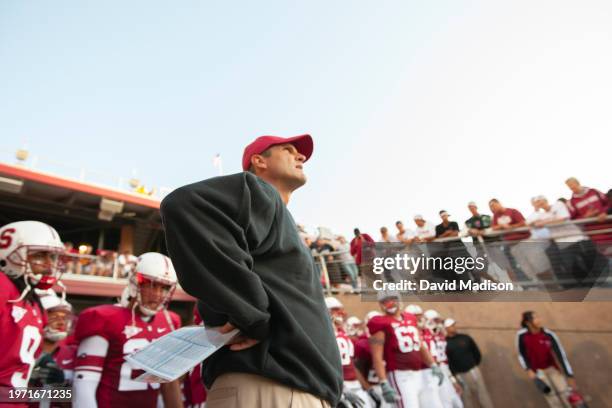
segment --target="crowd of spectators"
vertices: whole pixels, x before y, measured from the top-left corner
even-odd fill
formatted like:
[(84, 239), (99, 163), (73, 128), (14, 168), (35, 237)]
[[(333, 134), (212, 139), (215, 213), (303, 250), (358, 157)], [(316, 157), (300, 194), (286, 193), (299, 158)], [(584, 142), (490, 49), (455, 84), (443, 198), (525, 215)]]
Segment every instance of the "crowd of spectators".
[[(612, 212), (612, 189), (605, 194), (596, 189), (584, 186), (572, 176), (565, 183), (571, 192), (570, 199), (560, 198), (552, 203), (543, 195), (534, 196), (531, 200), (534, 212), (526, 216), (517, 209), (506, 206), (496, 197), (487, 202), (492, 215), (482, 214), (473, 200), (466, 205), (471, 215), (461, 227), (446, 210), (439, 211), (441, 222), (437, 225), (418, 214), (413, 217), (414, 227), (408, 229), (400, 219), (395, 224), (395, 234), (385, 226), (380, 227), (378, 242), (389, 243), (417, 244), (422, 249), (426, 243), (457, 241), (458, 245), (447, 244), (440, 248), (444, 251), (465, 251), (461, 241), (471, 238), (475, 244), (489, 245), (510, 280), (529, 281), (541, 275), (543, 271), (554, 273), (558, 278), (576, 278), (575, 270), (580, 268), (592, 270), (598, 260), (607, 265), (607, 260), (601, 258), (601, 251), (611, 251), (610, 245), (596, 247), (598, 243), (612, 243), (612, 221), (608, 217)], [(376, 241), (370, 235), (355, 227), (354, 236), (348, 245), (345, 236), (331, 236), (310, 238), (301, 225), (300, 234), (315, 257), (320, 273), (324, 262), (331, 280), (337, 288), (343, 283), (350, 284), (353, 291), (357, 291), (358, 281), (355, 271), (363, 275), (363, 249)], [(536, 249), (545, 254), (544, 267), (531, 259), (528, 252)], [(525, 241), (542, 243), (542, 245), (527, 247), (519, 244)], [(568, 220), (591, 219), (584, 223), (567, 223)]]
[(81, 244), (76, 248), (72, 242), (68, 241), (64, 243), (65, 248), (64, 261), (63, 259), (65, 273), (80, 275), (84, 275), (108, 277), (113, 277), (126, 278), (137, 262), (137, 257), (132, 254), (130, 250), (124, 250), (119, 253), (115, 251), (103, 249), (99, 249), (94, 252), (92, 245), (85, 243)]

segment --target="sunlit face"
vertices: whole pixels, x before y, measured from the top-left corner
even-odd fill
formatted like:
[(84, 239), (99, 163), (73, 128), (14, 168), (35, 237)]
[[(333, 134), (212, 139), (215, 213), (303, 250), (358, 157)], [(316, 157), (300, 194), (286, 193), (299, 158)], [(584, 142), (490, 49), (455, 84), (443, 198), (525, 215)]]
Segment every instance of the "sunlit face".
[(448, 336), (454, 336), (457, 332), (456, 325), (454, 324), (452, 325), (445, 328), (447, 329), (445, 329)]
[(418, 220), (414, 220), (416, 225), (419, 227), (423, 227), (425, 225), (425, 221), (421, 219), (416, 219)]
[(39, 275), (51, 275), (58, 264), (59, 255), (58, 253), (42, 250), (40, 251), (36, 251), (28, 252), (27, 259), (29, 265), (33, 273)]
[(478, 211), (477, 206), (471, 205), (469, 205), (468, 208), (471, 213), (473, 216), (477, 216), (478, 215)]
[(272, 180), (280, 180), (287, 184), (293, 190), (298, 188), (306, 183), (306, 176), (303, 170), (304, 161), (307, 159), (303, 154), (299, 153), (295, 146), (287, 143), (273, 146), (268, 149), (268, 155), (258, 155), (259, 159), (258, 174)]
[(47, 313), (48, 319), (48, 327), (56, 331), (63, 332), (67, 332), (69, 329), (71, 318), (72, 317), (71, 313), (67, 310), (59, 309), (61, 310), (52, 310)]
[(572, 192), (577, 194), (580, 193), (582, 188), (580, 184), (577, 180), (570, 179), (565, 183)]
[(398, 222), (397, 221), (396, 226), (399, 232), (403, 232), (404, 231), (404, 227), (402, 222)]
[(495, 201), (491, 201), (489, 204), (490, 209), (493, 213), (497, 213), (502, 211), (502, 207), (503, 208), (499, 202)]
[(173, 286), (159, 282), (158, 282), (144, 278), (139, 278), (140, 298), (141, 306), (151, 310), (157, 310), (167, 298)]

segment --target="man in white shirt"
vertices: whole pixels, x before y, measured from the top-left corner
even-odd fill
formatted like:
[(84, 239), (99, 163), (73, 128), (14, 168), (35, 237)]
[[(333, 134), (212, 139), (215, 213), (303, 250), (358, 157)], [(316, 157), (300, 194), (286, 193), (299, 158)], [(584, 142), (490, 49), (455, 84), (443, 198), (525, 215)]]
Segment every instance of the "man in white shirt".
[(544, 196), (533, 197), (543, 215), (533, 222), (533, 226), (548, 229), (550, 237), (555, 243), (546, 251), (558, 279), (570, 282), (561, 285), (566, 288), (578, 286), (591, 287), (594, 280), (606, 270), (607, 259), (600, 255), (592, 242), (577, 225), (567, 223), (570, 219), (570, 213), (564, 202), (558, 201), (551, 205)]
[(394, 236), (390, 234), (387, 228), (387, 227), (384, 226), (380, 228), (381, 237), (380, 238), (380, 242), (390, 243), (394, 242), (398, 242), (398, 239)]
[(423, 216), (419, 214), (414, 216), (414, 221), (417, 226), (415, 230), (415, 234), (416, 236), (415, 241), (419, 243), (429, 242), (434, 240), (436, 236), (435, 228), (434, 224), (428, 221), (424, 220)]
[(415, 236), (413, 231), (410, 230), (405, 228), (402, 221), (396, 221), (396, 227), (398, 231), (396, 237), (398, 241), (406, 244), (410, 244), (412, 243)]

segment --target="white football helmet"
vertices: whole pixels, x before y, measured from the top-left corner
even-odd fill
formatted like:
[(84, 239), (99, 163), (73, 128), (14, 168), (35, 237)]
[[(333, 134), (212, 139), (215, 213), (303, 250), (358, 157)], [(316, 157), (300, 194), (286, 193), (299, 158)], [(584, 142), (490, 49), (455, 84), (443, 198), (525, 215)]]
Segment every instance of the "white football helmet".
[[(152, 316), (161, 310), (167, 307), (171, 299), (177, 283), (177, 277), (170, 258), (162, 254), (153, 252), (149, 252), (138, 257), (137, 263), (133, 270), (128, 277), (128, 284), (121, 299), (121, 303), (126, 307), (131, 299), (135, 299), (141, 313), (147, 316)], [(147, 308), (143, 303), (141, 297), (141, 286), (153, 282), (161, 283), (169, 286), (168, 292), (166, 292), (162, 301), (156, 309)]]
[[(26, 287), (18, 299), (13, 301), (18, 301), (24, 298), (32, 286), (39, 289), (47, 289), (53, 287), (61, 276), (61, 256), (65, 251), (64, 246), (56, 230), (52, 227), (44, 223), (36, 221), (21, 221), (8, 224), (0, 228), (0, 270), (12, 279), (23, 277)], [(37, 253), (47, 253), (47, 262), (44, 266), (49, 268), (49, 274), (35, 273), (33, 267), (39, 265), (30, 260)]]
[(442, 321), (441, 316), (436, 310), (430, 309), (423, 312), (424, 323), (424, 327), (434, 332), (439, 332), (442, 328)]
[[(334, 323), (341, 326), (344, 322), (344, 318), (345, 314), (343, 305), (337, 298), (333, 297), (325, 297), (325, 303), (327, 308), (330, 313), (331, 318)], [(337, 312), (333, 312), (334, 309), (338, 310)]]
[(327, 309), (331, 309), (338, 308), (340, 309), (344, 307), (343, 305), (337, 298), (333, 297), (326, 297), (325, 300), (325, 302)]
[(416, 315), (414, 316), (423, 314), (423, 311), (421, 307), (417, 305), (413, 304), (409, 304), (404, 310), (406, 312), (414, 315)]
[(373, 317), (379, 316), (383, 316), (384, 315), (380, 312), (375, 310), (372, 310), (367, 313), (364, 318), (364, 322), (367, 326), (367, 324)]
[(383, 315), (380, 311), (372, 310), (367, 313), (364, 318), (364, 327), (365, 333), (367, 337), (370, 337), (370, 333), (367, 325), (369, 321), (373, 318), (377, 316), (383, 316)]
[[(59, 297), (53, 289), (43, 290), (35, 289), (39, 297), (43, 307), (47, 313), (49, 320), (44, 329), (44, 338), (52, 342), (60, 341), (67, 337), (72, 324), (72, 307), (70, 303), (66, 301), (64, 297)], [(64, 324), (60, 324), (58, 329), (51, 327), (53, 323), (52, 313), (57, 311), (64, 311), (66, 314), (66, 319)]]
[[(377, 291), (377, 300), (381, 306), (384, 310), (386, 314), (391, 315), (396, 314), (398, 310), (401, 306), (401, 297), (398, 291), (385, 290)], [(388, 303), (393, 300), (396, 301), (390, 305)]]
[(360, 336), (363, 334), (363, 330), (361, 327), (362, 323), (363, 323), (359, 318), (355, 316), (350, 316), (346, 321), (346, 331), (349, 336)]

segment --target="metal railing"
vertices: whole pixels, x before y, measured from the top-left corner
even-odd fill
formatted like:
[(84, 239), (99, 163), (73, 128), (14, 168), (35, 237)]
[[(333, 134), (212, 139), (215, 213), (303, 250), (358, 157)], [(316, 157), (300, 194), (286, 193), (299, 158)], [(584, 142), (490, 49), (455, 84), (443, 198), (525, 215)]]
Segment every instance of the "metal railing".
[[(420, 250), (430, 246), (458, 243), (463, 249), (469, 249), (470, 256), (475, 256), (479, 251), (487, 255), (490, 269), (496, 270), (496, 276), (492, 277), (495, 281), (511, 281), (523, 288), (541, 288), (553, 286), (571, 285), (573, 280), (557, 277), (554, 270), (560, 260), (547, 254), (545, 249), (553, 244), (568, 245), (573, 242), (586, 241), (590, 242), (593, 237), (612, 233), (610, 223), (612, 216), (606, 216), (603, 222), (598, 217), (547, 224), (544, 228), (551, 230), (548, 238), (534, 238), (530, 236), (522, 239), (504, 239), (504, 236), (515, 236), (519, 233), (529, 233), (534, 227), (522, 227), (497, 231), (491, 229), (485, 230), (483, 234), (472, 237), (467, 230), (461, 232), (459, 236), (434, 239), (427, 242), (401, 244), (403, 243), (393, 243), (397, 245)], [(336, 251), (320, 254), (313, 254), (317, 268), (321, 275), (321, 282), (327, 294), (350, 291), (353, 289), (348, 286), (350, 278), (341, 267), (348, 251)], [(612, 268), (612, 240), (598, 246), (598, 254), (608, 259), (609, 268)], [(363, 272), (371, 270), (372, 264), (360, 265), (360, 279), (363, 279)], [(530, 250), (516, 253), (511, 252), (512, 247), (521, 248), (521, 246)], [(612, 284), (612, 277), (606, 277), (604, 284)], [(526, 272), (521, 269), (519, 261), (523, 261)], [(526, 258), (538, 266), (532, 268)], [(600, 227), (584, 230), (583, 226)], [(565, 233), (555, 233), (564, 229)], [(573, 225), (575, 229), (566, 230)]]

